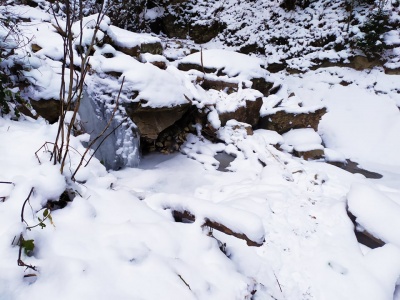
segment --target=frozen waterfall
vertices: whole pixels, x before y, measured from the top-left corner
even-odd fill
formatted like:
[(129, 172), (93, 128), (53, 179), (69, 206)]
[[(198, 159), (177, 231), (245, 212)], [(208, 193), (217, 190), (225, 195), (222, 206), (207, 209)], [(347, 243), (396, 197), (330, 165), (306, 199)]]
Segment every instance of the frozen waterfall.
[[(110, 126), (102, 136), (96, 141), (92, 147), (93, 150), (98, 149), (94, 155), (109, 169), (117, 170), (123, 167), (136, 167), (140, 159), (140, 153), (139, 148), (140, 138), (135, 125), (125, 113), (123, 108), (119, 107), (116, 112)], [(90, 135), (90, 140), (94, 140), (104, 129), (112, 116), (112, 112), (116, 104), (110, 104), (99, 96), (92, 96), (85, 92), (79, 110), (84, 130)], [(108, 137), (104, 140), (107, 135)]]

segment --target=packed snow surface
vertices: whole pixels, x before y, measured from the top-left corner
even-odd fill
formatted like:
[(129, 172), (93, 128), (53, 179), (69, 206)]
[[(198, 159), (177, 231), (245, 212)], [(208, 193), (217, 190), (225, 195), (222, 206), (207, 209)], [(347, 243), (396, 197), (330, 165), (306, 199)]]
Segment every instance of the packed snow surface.
[[(378, 180), (369, 180), (321, 162), (307, 162), (277, 150), (273, 145), (289, 139), (268, 130), (256, 130), (253, 135), (248, 135), (243, 124), (232, 121), (219, 129), (224, 143), (214, 144), (194, 135), (188, 139), (182, 154), (149, 156), (144, 158), (139, 168), (128, 168), (108, 173), (96, 159), (80, 172), (79, 180), (86, 183), (73, 185), (77, 192), (75, 199), (64, 208), (52, 212), (54, 226), (47, 222), (47, 228), (28, 231), (20, 221), (21, 207), (32, 186), (35, 190), (30, 201), (32, 208), (25, 207), (25, 217), (30, 225), (35, 223), (35, 215), (41, 215), (41, 208), (48, 199), (56, 199), (66, 186), (65, 178), (59, 174), (58, 167), (46, 161), (48, 154), (39, 150), (40, 165), (34, 154), (44, 142), (54, 140), (56, 126), (34, 121), (12, 121), (0, 118), (0, 138), (3, 146), (0, 150), (2, 173), (1, 181), (10, 181), (16, 185), (0, 184), (0, 195), (6, 199), (0, 203), (1, 246), (2, 252), (0, 293), (4, 299), (41, 299), (44, 288), (49, 297), (68, 299), (84, 296), (89, 299), (129, 298), (152, 299), (247, 299), (255, 289), (254, 299), (394, 299), (395, 287), (400, 274), (400, 253), (396, 225), (396, 213), (400, 202), (399, 173), (395, 163), (388, 157), (393, 146), (400, 142), (398, 135), (386, 140), (381, 134), (387, 127), (387, 120), (377, 115), (374, 121), (379, 130), (371, 131), (364, 115), (369, 109), (392, 111), (397, 95), (387, 88), (385, 94), (369, 89), (363, 95), (366, 73), (343, 69), (342, 75), (356, 80), (349, 89), (347, 102), (335, 107), (333, 101), (340, 103), (340, 98), (329, 97), (332, 89), (342, 89), (336, 82), (338, 68), (301, 75), (286, 76), (285, 85), (303, 99), (328, 105), (330, 109), (321, 122), (320, 132), (333, 151), (352, 159), (361, 157), (385, 177)], [(363, 228), (389, 244), (371, 251), (357, 242), (352, 224), (346, 213), (347, 199), (349, 207)], [(250, 247), (242, 240), (202, 226), (201, 218), (210, 218), (260, 241), (266, 239), (261, 247)], [(35, 239), (35, 249), (31, 257), (21, 255), (25, 262), (39, 267), (37, 272), (17, 266), (18, 247), (12, 241), (22, 232), (26, 239)], [(359, 144), (341, 142), (343, 138), (365, 134), (368, 129), (369, 139), (362, 144), (370, 148), (378, 139), (381, 143), (374, 154), (367, 156)], [(197, 216), (195, 223), (175, 223), (170, 209), (187, 209)], [(219, 172), (215, 154), (222, 151), (236, 157), (229, 167), (230, 172)], [(308, 142), (321, 142), (308, 128), (300, 136), (310, 134)], [(367, 96), (372, 106), (362, 107), (359, 96)], [(79, 151), (84, 151), (78, 139), (73, 138), (73, 145)], [(309, 78), (315, 78), (312, 84), (314, 93), (307, 89)], [(72, 153), (71, 166), (75, 166), (79, 156)], [(35, 273), (36, 281), (22, 276)], [(226, 256), (219, 248), (224, 244)], [(350, 124), (346, 128), (341, 123)]]

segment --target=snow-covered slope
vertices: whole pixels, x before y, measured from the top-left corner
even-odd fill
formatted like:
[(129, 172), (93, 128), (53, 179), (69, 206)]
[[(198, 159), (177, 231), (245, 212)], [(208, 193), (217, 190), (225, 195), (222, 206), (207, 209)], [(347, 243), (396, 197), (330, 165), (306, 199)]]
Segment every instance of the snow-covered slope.
[[(99, 160), (94, 159), (76, 175), (77, 182), (71, 181), (71, 174), (79, 162), (87, 135), (71, 137), (71, 151), (63, 174), (49, 161), (50, 153), (42, 145), (55, 139), (57, 124), (49, 125), (42, 119), (23, 117), (17, 122), (4, 115), (0, 120), (0, 299), (40, 299), (44, 297), (58, 299), (163, 299), (346, 300), (400, 300), (400, 255), (397, 213), (400, 209), (400, 160), (398, 154), (400, 143), (400, 110), (399, 75), (387, 75), (382, 68), (362, 71), (336, 67), (314, 70), (303, 74), (269, 73), (262, 67), (277, 59), (293, 57), (278, 45), (269, 50), (276, 54), (262, 58), (248, 57), (225, 50), (209, 50), (183, 58), (180, 62), (197, 63), (203, 59), (205, 68), (226, 71), (220, 77), (217, 71), (207, 74), (194, 70), (182, 71), (159, 55), (149, 54), (133, 58), (108, 44), (96, 47), (91, 64), (94, 71), (88, 78), (88, 91), (112, 110), (112, 94), (117, 92), (124, 75), (128, 83), (121, 102), (129, 103), (132, 90), (148, 100), (143, 106), (162, 107), (191, 102), (201, 108), (209, 108), (208, 121), (213, 124), (219, 143), (213, 143), (201, 135), (200, 123), (195, 133), (190, 133), (178, 153), (169, 155), (153, 154), (143, 157), (139, 167), (108, 172)], [(40, 10), (20, 6), (26, 17), (24, 32), (32, 35), (25, 49), (32, 67), (23, 73), (35, 83), (24, 94), (34, 99), (57, 98), (60, 76), (59, 35), (50, 23), (52, 16)], [(217, 114), (244, 106), (249, 97), (261, 97), (264, 104), (261, 112), (267, 117), (279, 102), (280, 108), (296, 113), (327, 106), (317, 132), (310, 128), (294, 130), (282, 135), (272, 131), (254, 128), (254, 133), (248, 125), (231, 119), (222, 126)], [(307, 161), (290, 154), (291, 149), (322, 149), (328, 161), (355, 161), (362, 167), (383, 175), (381, 179), (368, 179), (360, 174), (352, 174), (320, 160)], [(238, 91), (231, 93), (211, 89), (207, 92), (196, 83), (197, 76), (223, 78), (238, 85)], [(358, 231), (365, 231), (387, 244), (373, 250), (359, 243), (348, 210), (354, 215)], [(266, 96), (250, 88), (250, 79), (260, 76), (281, 86), (275, 94)], [(145, 41), (161, 41), (158, 37), (135, 35), (112, 27), (114, 36), (129, 37), (117, 47), (135, 47)], [(180, 58), (188, 49), (168, 49), (164, 52), (165, 56)], [(28, 228), (47, 216), (46, 207), (51, 207), (51, 218), (44, 221), (45, 227)], [(58, 202), (65, 189), (75, 196), (72, 202)], [(308, 35), (289, 26), (288, 35), (309, 39)], [(319, 27), (326, 32), (338, 16), (330, 16), (326, 25)], [(255, 26), (268, 16), (253, 15)], [(130, 144), (122, 148), (132, 154), (138, 150)], [(166, 69), (158, 68), (149, 62), (164, 62)], [(228, 168), (219, 168), (222, 159), (228, 159)], [(310, 8), (326, 14), (319, 5), (312, 4)], [(276, 27), (282, 34), (286, 27), (277, 21)], [(238, 39), (252, 31), (246, 30), (237, 32)], [(244, 3), (248, 8), (245, 13), (254, 13), (254, 6)], [(42, 48), (35, 52), (32, 48), (33, 42)], [(235, 17), (227, 28), (238, 25)], [(213, 48), (221, 46), (214, 42), (206, 45)], [(225, 6), (233, 8), (235, 3), (227, 1)], [(107, 21), (102, 29), (105, 33), (109, 29)], [(294, 16), (293, 22), (299, 21), (303, 16)], [(15, 51), (21, 59), (25, 52)], [(21, 248), (21, 234), (26, 243)], [(228, 23), (228, 15), (221, 16)]]

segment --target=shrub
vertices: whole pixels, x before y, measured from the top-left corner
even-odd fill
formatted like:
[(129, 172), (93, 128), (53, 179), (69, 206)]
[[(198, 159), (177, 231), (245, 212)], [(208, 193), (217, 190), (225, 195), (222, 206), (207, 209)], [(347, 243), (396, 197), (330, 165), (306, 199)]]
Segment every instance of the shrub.
[(384, 11), (379, 9), (380, 10), (375, 11), (368, 16), (368, 19), (365, 23), (360, 29), (364, 34), (364, 36), (356, 40), (356, 47), (363, 51), (365, 55), (369, 58), (379, 58), (381, 55), (385, 47), (385, 42), (383, 38), (384, 33), (390, 30), (389, 18), (388, 14)]

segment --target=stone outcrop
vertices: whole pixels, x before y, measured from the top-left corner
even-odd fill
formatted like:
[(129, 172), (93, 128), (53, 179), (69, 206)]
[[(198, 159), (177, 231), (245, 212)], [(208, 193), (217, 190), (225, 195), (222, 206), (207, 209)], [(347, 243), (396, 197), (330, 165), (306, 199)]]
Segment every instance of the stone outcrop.
[(190, 26), (189, 29), (189, 35), (193, 40), (196, 43), (200, 44), (209, 42), (212, 39), (218, 35), (220, 31), (224, 28), (224, 25), (215, 20), (213, 20), (208, 24), (202, 25), (198, 24)]
[[(161, 20), (161, 24), (162, 29), (167, 36), (171, 38), (177, 38), (184, 39), (190, 37), (194, 42), (199, 44), (206, 43), (218, 35), (225, 26), (217, 20), (210, 20), (202, 24), (192, 24), (191, 22), (178, 17), (176, 17), (180, 14), (167, 13)], [(178, 10), (179, 5), (175, 8)], [(192, 20), (189, 17), (188, 20)]]
[(220, 121), (222, 126), (225, 126), (226, 122), (232, 119), (236, 120), (236, 121), (249, 124), (254, 127), (258, 124), (260, 117), (260, 109), (263, 103), (262, 98), (258, 98), (254, 101), (246, 100), (246, 106), (239, 107), (236, 111), (232, 112), (226, 112), (219, 114)]
[(201, 72), (210, 73), (216, 73), (218, 70), (216, 68), (212, 68), (206, 67), (196, 63), (194, 63), (180, 62), (178, 65), (178, 69), (182, 71), (188, 71), (193, 69)]
[(138, 103), (131, 103), (126, 106), (126, 111), (128, 115), (131, 119), (137, 126), (139, 130), (141, 137), (148, 138), (146, 139), (156, 140), (158, 136), (161, 132), (167, 128), (172, 125), (182, 117), (191, 105), (189, 104), (181, 105), (170, 107), (161, 107), (155, 108), (142, 106)]
[(252, 84), (252, 88), (257, 90), (261, 92), (265, 97), (269, 96), (271, 88), (273, 87), (273, 83), (271, 82), (266, 81), (266, 79), (261, 77), (259, 78), (255, 78), (251, 79)]
[(163, 50), (162, 46), (160, 42), (150, 43), (145, 43), (131, 47), (124, 47), (118, 46), (112, 43), (112, 40), (109, 40), (109, 43), (112, 45), (118, 50), (125, 54), (135, 57), (137, 57), (142, 53), (161, 54)]
[(278, 132), (280, 134), (287, 132), (291, 129), (308, 128), (312, 128), (317, 131), (319, 122), (322, 117), (326, 112), (326, 108), (322, 108), (314, 111), (315, 112), (299, 113), (294, 113), (288, 112), (284, 110), (277, 111), (276, 113), (269, 115), (260, 118), (259, 127), (263, 129), (273, 130)]
[(206, 78), (198, 78), (197, 80), (200, 84), (202, 88), (206, 90), (213, 89), (226, 92), (229, 94), (238, 90), (238, 83), (233, 82), (229, 82), (221, 79), (213, 79), (205, 77)]

